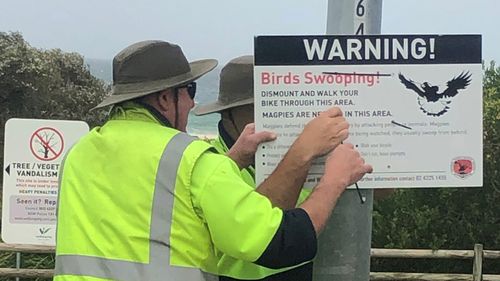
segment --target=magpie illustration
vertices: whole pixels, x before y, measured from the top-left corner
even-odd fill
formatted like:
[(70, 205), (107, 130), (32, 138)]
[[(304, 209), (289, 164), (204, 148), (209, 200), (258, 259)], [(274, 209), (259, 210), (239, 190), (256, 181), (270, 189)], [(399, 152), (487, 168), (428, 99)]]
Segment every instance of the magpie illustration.
[(443, 92), (439, 92), (439, 86), (434, 86), (426, 82), (422, 83), (419, 88), (414, 81), (406, 78), (403, 74), (399, 73), (399, 78), (402, 84), (404, 84), (407, 89), (410, 89), (417, 93), (418, 96), (417, 101), (422, 111), (430, 116), (440, 116), (447, 112), (450, 107), (451, 99), (459, 93), (459, 90), (465, 89), (471, 83), (471, 74), (468, 72), (462, 72), (459, 76), (454, 78), (447, 82), (447, 87)]

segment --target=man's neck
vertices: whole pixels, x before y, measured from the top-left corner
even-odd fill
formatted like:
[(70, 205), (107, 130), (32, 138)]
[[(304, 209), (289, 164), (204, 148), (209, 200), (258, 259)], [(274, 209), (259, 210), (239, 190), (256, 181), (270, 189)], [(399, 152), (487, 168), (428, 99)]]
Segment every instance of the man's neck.
[(174, 128), (166, 117), (159, 112), (155, 107), (145, 102), (143, 102), (139, 100), (140, 101), (135, 101), (142, 106), (147, 110), (163, 125), (167, 127)]
[[(232, 136), (230, 132), (228, 132), (227, 127), (227, 122), (226, 122), (222, 119), (218, 124), (218, 129), (220, 137), (221, 137), (228, 149), (232, 149), (231, 148), (234, 144), (237, 137)], [(226, 124), (226, 126), (225, 127), (225, 122)]]
[(139, 119), (150, 120), (154, 122), (157, 122), (162, 125), (167, 127), (174, 128), (171, 124), (168, 119), (152, 106), (142, 102), (138, 101), (127, 101), (114, 105), (110, 111), (107, 120), (113, 120), (128, 119), (133, 115), (135, 119)]

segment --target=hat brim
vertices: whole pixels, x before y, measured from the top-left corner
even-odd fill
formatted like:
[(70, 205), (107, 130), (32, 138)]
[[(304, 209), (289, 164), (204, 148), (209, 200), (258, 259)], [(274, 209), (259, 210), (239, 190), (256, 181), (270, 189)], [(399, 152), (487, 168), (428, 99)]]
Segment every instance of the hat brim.
[(160, 80), (136, 83), (122, 84), (113, 85), (111, 94), (103, 100), (100, 104), (93, 108), (94, 109), (105, 107), (114, 104), (140, 97), (166, 89), (189, 83), (199, 78), (213, 69), (217, 66), (217, 60), (211, 59), (204, 59), (206, 60), (201, 60), (190, 62), (191, 71), (187, 73), (169, 78)]
[(224, 110), (227, 109), (254, 103), (254, 98), (252, 97), (253, 98), (249, 98), (242, 100), (238, 101), (227, 104), (224, 104), (218, 101), (204, 105), (200, 105), (196, 107), (193, 109), (193, 113), (198, 116), (219, 112)]

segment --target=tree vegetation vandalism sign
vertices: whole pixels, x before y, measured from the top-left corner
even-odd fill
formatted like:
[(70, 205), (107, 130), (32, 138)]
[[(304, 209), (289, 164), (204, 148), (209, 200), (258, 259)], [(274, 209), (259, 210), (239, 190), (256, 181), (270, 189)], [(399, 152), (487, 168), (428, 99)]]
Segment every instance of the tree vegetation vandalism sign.
[(2, 239), (7, 243), (13, 243), (43, 245), (55, 245), (56, 215), (59, 173), (64, 155), (73, 144), (90, 129), (85, 122), (78, 121), (20, 119), (11, 119), (6, 122), (5, 133), (3, 184), (2, 226)]
[[(481, 35), (397, 35), (371, 36), (259, 36), (255, 38), (255, 118), (257, 130), (272, 130), (279, 136), (276, 141), (261, 145), (256, 156), (256, 182), (262, 182), (274, 169), (307, 122), (326, 109), (335, 106), (340, 107), (350, 124), (350, 134), (347, 141), (355, 145), (367, 162), (374, 166), (374, 172), (364, 177), (359, 183), (359, 188), (482, 186), (482, 90)], [(324, 161), (324, 157), (313, 164), (306, 181), (306, 186), (314, 186), (323, 175)]]

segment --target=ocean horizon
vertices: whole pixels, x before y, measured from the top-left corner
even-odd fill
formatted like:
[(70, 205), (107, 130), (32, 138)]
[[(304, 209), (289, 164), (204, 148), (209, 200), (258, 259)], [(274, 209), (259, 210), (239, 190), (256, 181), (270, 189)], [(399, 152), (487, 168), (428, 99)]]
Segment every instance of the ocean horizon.
[[(196, 81), (197, 83), (197, 92), (195, 98), (195, 105), (204, 104), (215, 101), (217, 99), (219, 78), (221, 67), (217, 67)], [(204, 137), (213, 137), (217, 135), (217, 125), (220, 118), (220, 114), (216, 113), (200, 116), (196, 116), (191, 112), (189, 115), (187, 130), (188, 134)], [(92, 75), (110, 84), (112, 83), (112, 63), (110, 60), (98, 59), (84, 59)]]

